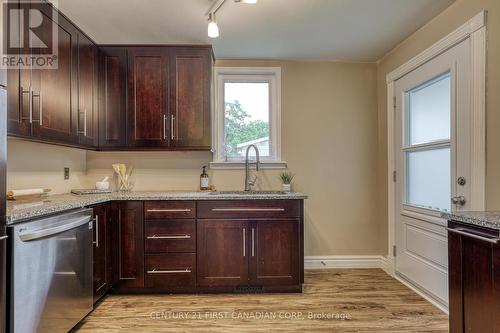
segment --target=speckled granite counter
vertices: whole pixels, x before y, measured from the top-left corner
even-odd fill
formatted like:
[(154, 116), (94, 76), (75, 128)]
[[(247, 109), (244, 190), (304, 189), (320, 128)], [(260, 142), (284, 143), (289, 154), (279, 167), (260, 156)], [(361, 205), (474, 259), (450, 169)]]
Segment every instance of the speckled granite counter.
[(500, 211), (484, 211), (482, 212), (460, 212), (446, 213), (442, 213), (442, 217), (448, 220), (454, 220), (456, 221), (494, 229), (500, 229)]
[(254, 192), (251, 194), (242, 194), (226, 192), (216, 192), (212, 193), (196, 192), (116, 192), (109, 194), (83, 195), (66, 194), (49, 196), (43, 200), (39, 201), (25, 201), (21, 202), (11, 201), (7, 201), (7, 224), (11, 224), (34, 218), (50, 215), (68, 210), (80, 208), (101, 203), (118, 200), (224, 200), (243, 200), (302, 199), (307, 199), (306, 195), (295, 192), (291, 193), (269, 192)]

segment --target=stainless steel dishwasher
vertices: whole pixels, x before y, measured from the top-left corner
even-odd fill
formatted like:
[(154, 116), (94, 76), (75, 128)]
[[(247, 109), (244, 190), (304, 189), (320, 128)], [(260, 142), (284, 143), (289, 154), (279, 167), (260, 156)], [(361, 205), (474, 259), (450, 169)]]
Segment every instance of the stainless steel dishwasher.
[(93, 252), (92, 209), (81, 209), (72, 212), (19, 224), (11, 225), (12, 244), (11, 299), (10, 331), (17, 333), (46, 332), (67, 332), (91, 311), (93, 306)]

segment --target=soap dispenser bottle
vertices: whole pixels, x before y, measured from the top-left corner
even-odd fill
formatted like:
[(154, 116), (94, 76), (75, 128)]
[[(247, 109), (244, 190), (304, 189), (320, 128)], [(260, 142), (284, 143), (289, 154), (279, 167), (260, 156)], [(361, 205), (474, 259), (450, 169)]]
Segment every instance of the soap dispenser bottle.
[(200, 190), (205, 191), (209, 190), (209, 177), (207, 173), (206, 172), (206, 166), (203, 166), (201, 175), (200, 176)]

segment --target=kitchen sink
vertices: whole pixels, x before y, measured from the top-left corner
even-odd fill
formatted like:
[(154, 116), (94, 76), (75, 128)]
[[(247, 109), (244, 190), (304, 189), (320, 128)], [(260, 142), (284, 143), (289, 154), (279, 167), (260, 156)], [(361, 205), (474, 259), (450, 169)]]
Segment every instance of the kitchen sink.
[(210, 195), (282, 195), (286, 193), (282, 191), (218, 191), (216, 192), (210, 192)]

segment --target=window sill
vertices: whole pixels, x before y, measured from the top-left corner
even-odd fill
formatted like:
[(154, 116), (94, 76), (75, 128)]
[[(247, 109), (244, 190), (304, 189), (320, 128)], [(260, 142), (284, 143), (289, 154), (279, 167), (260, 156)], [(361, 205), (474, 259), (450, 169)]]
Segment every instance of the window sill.
[[(230, 170), (245, 169), (245, 162), (211, 162), (209, 163), (210, 169), (219, 170), (228, 169)], [(283, 161), (277, 162), (265, 162), (265, 161), (260, 163), (261, 168), (264, 169), (286, 169), (287, 167), (287, 162)]]

